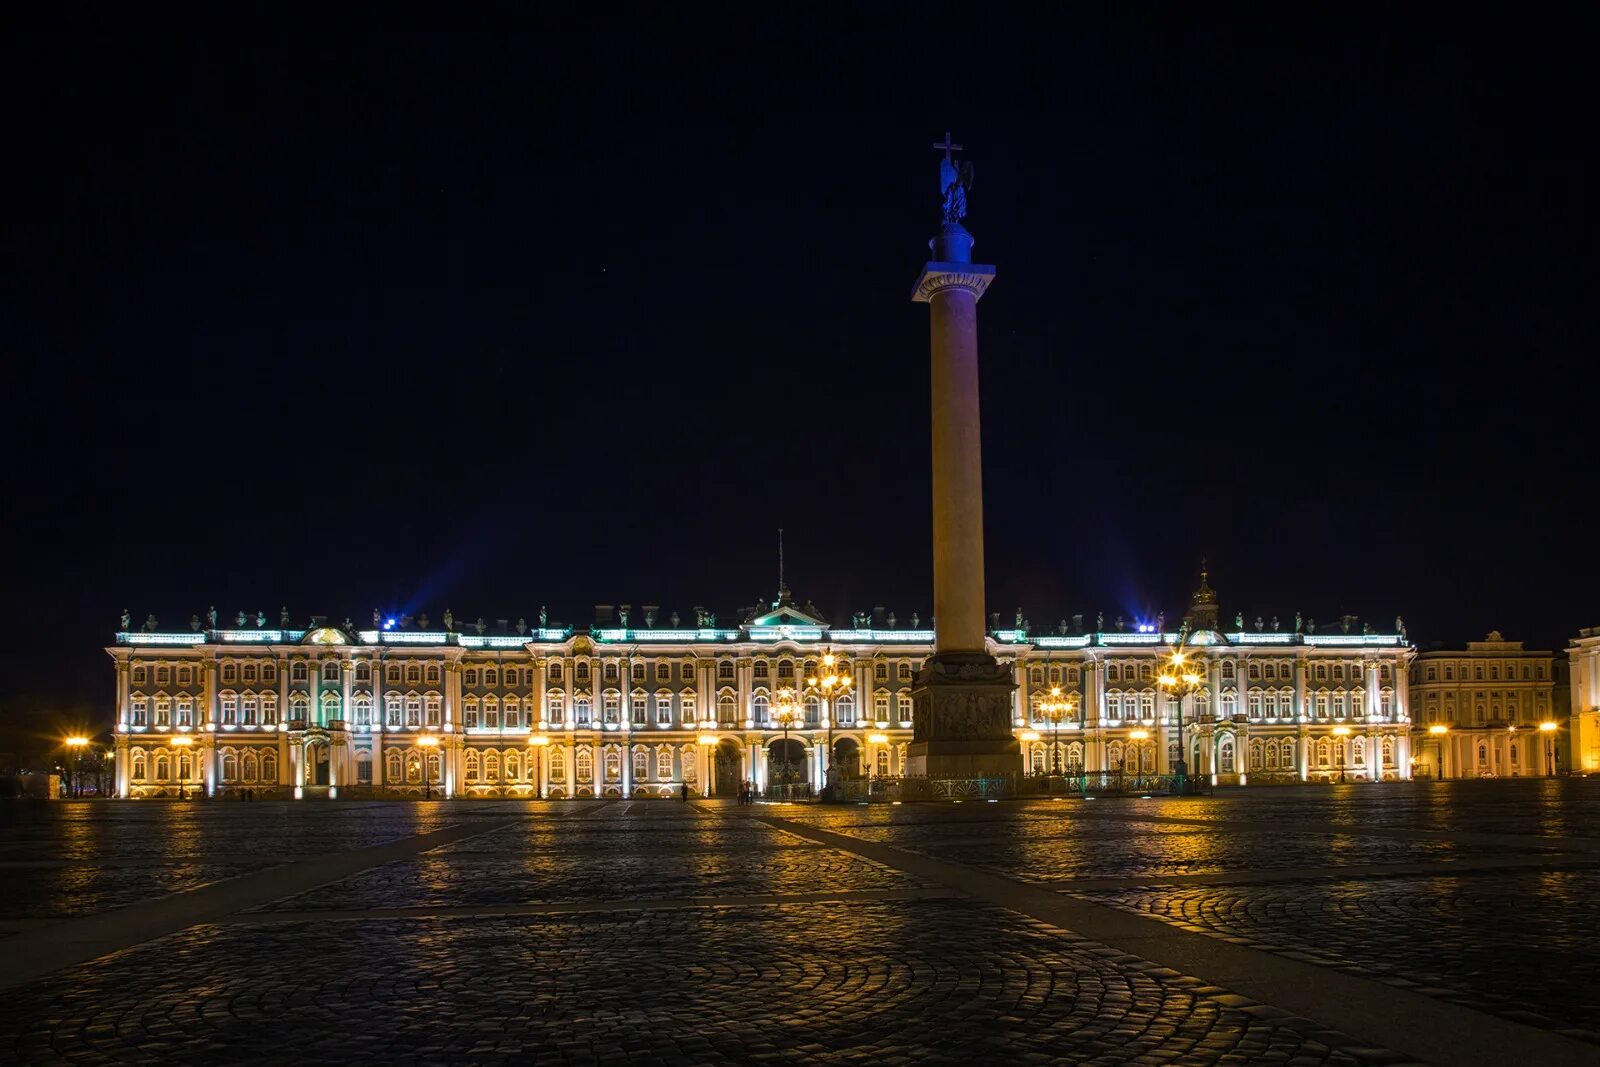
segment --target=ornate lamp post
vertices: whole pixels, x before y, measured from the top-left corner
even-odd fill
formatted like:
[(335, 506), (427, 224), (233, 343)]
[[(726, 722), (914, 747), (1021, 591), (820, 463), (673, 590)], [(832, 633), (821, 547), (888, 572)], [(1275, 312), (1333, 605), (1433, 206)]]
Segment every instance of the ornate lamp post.
[(1426, 730), (1438, 744), (1435, 752), (1438, 756), (1438, 781), (1445, 781), (1445, 734), (1450, 733), (1450, 726), (1446, 726), (1445, 723), (1435, 723)]
[(1339, 769), (1339, 782), (1342, 784), (1346, 782), (1346, 757), (1345, 740), (1351, 732), (1350, 727), (1343, 725), (1336, 725), (1332, 730), (1333, 735), (1340, 738), (1339, 747), (1340, 764)]
[(782, 781), (786, 797), (792, 776), (792, 768), (788, 743), (790, 729), (800, 721), (802, 711), (793, 689), (785, 687), (776, 691), (772, 707), (773, 717), (783, 730), (783, 746)]
[(1177, 734), (1180, 756), (1174, 765), (1174, 773), (1177, 777), (1180, 793), (1186, 776), (1184, 724), (1183, 719), (1183, 700), (1202, 686), (1204, 679), (1203, 657), (1180, 644), (1163, 665), (1162, 672), (1157, 678), (1157, 683), (1171, 698), (1175, 697), (1177, 704)]
[(827, 734), (827, 762), (824, 786), (826, 791), (834, 787), (836, 775), (834, 765), (832, 701), (848, 693), (854, 682), (848, 671), (842, 669), (838, 658), (830, 651), (825, 651), (821, 657), (817, 675), (805, 679), (807, 695), (819, 696)]
[(432, 750), (439, 746), (439, 738), (430, 734), (424, 734), (417, 739), (418, 746), (426, 750), (421, 759), (422, 776), (425, 789), (425, 800), (431, 800), (431, 763), (429, 756)]
[(697, 737), (697, 744), (702, 748), (704, 755), (703, 762), (703, 776), (701, 780), (702, 796), (711, 797), (712, 781), (712, 767), (715, 747), (718, 743), (718, 734), (703, 731)]
[(542, 751), (550, 742), (548, 735), (542, 733), (530, 735), (528, 743), (534, 756), (534, 773), (537, 799), (544, 800), (544, 789), (542, 775), (543, 766)]
[(1556, 773), (1556, 767), (1554, 759), (1554, 735), (1558, 728), (1558, 724), (1553, 721), (1544, 721), (1539, 724), (1538, 729), (1545, 739), (1545, 748), (1547, 775), (1553, 777)]
[(79, 781), (82, 765), (82, 757), (89, 743), (89, 738), (79, 735), (75, 735), (64, 738), (64, 744), (69, 751), (69, 760), (67, 765), (69, 770), (68, 795), (72, 798), (77, 798), (80, 792)]
[[(186, 735), (181, 735), (171, 738), (171, 744), (176, 747), (185, 748), (193, 746), (193, 738)], [(179, 799), (187, 799), (186, 792), (186, 784), (179, 773), (179, 784), (180, 788)], [(181, 767), (181, 760), (178, 765)]]
[[(1128, 747), (1135, 749), (1135, 757), (1136, 771), (1140, 768), (1139, 754), (1139, 750), (1143, 743), (1149, 736), (1148, 732), (1143, 729), (1135, 729), (1129, 733), (1130, 740), (1133, 744)], [(1125, 773), (1126, 756), (1127, 748), (1124, 751), (1124, 771)]]
[(1059, 774), (1059, 726), (1061, 721), (1072, 714), (1075, 708), (1075, 702), (1071, 697), (1064, 695), (1061, 686), (1052, 686), (1049, 692), (1040, 702), (1040, 711), (1051, 724), (1052, 734), (1050, 771), (1052, 776)]

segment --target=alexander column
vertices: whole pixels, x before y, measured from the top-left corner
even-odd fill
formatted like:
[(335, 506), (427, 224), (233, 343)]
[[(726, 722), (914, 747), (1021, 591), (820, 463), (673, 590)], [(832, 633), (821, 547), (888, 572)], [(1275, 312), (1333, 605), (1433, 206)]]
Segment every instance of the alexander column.
[(1012, 674), (986, 650), (981, 454), (977, 354), (977, 303), (995, 275), (994, 266), (971, 263), (972, 236), (961, 225), (972, 180), (971, 163), (955, 164), (952, 153), (962, 150), (945, 135), (939, 182), (943, 197), (943, 224), (929, 244), (932, 253), (913, 289), (912, 300), (929, 304), (931, 329), (933, 541), (935, 624), (935, 652), (925, 663), (913, 690), (914, 711), (913, 742), (909, 745), (907, 774), (935, 779), (993, 777), (1021, 772), (1020, 747), (1012, 731)]

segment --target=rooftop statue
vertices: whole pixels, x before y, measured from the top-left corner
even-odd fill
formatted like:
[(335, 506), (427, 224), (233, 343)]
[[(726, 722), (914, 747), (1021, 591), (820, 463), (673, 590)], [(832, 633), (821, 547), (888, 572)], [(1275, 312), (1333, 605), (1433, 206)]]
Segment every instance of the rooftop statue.
[(241, 610), (237, 612), (236, 619), (237, 626), (241, 629), (245, 627), (247, 623), (247, 617), (244, 611)]
[(525, 617), (519, 617), (516, 623), (518, 635), (525, 634), (527, 630), (527, 625)]
[(486, 628), (485, 620), (481, 617), (476, 620), (475, 626), (476, 632), (481, 635), (485, 632)]
[(279, 624), (281, 629), (287, 629), (291, 626), (289, 615), (286, 606), (280, 607), (280, 615)]
[(131, 617), (128, 610), (124, 608), (120, 618), (120, 624), (121, 632), (129, 632), (131, 624)]
[(200, 629), (200, 621), (198, 615), (191, 615), (190, 624), (191, 630), (198, 632)]
[(669, 618), (669, 623), (672, 628), (679, 628), (681, 620), (679, 613), (674, 609)]
[(1241, 632), (1243, 631), (1245, 627), (1244, 618), (1241, 612), (1236, 612), (1235, 621), (1236, 629)]
[(257, 628), (265, 628), (266, 620), (266, 616), (264, 612), (258, 611), (256, 615), (256, 624)]
[(208, 627), (213, 630), (217, 628), (218, 618), (218, 613), (215, 607), (211, 606), (208, 611), (207, 620), (208, 618)]
[(374, 607), (372, 614), (372, 623), (375, 628), (381, 628), (381, 618), (380, 611)]
[(1397, 615), (1395, 619), (1395, 628), (1397, 633), (1404, 639), (1406, 633), (1405, 629), (1405, 625), (1401, 616)]
[(149, 614), (144, 624), (144, 630), (147, 632), (155, 632), (159, 626), (156, 618), (153, 614)]
[(446, 632), (453, 632), (454, 628), (454, 621), (453, 612), (447, 608), (444, 613), (443, 618), (443, 622)]
[(548, 627), (548, 614), (545, 606), (541, 605), (538, 617), (541, 629)]
[(914, 611), (911, 617), (911, 627), (915, 629), (919, 628), (920, 620), (919, 612)]
[(1301, 633), (1303, 626), (1303, 622), (1301, 613), (1297, 611), (1295, 617), (1295, 631), (1297, 634)]

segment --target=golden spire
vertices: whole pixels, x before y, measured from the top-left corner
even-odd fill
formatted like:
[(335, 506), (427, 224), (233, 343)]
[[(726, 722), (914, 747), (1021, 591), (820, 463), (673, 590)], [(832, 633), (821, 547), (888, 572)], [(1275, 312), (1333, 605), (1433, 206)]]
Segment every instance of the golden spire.
[(1208, 567), (1207, 562), (1203, 557), (1202, 562), (1200, 587), (1193, 593), (1192, 604), (1199, 605), (1216, 603), (1216, 594), (1210, 587), (1208, 581)]

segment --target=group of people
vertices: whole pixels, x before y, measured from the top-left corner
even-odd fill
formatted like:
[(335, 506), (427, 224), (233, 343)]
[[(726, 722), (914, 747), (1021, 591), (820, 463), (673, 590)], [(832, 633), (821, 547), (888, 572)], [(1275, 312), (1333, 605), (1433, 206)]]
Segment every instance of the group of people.
[(757, 792), (753, 781), (746, 780), (741, 783), (738, 794), (738, 803), (741, 805), (750, 805), (754, 803), (756, 798)]

